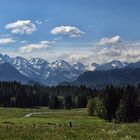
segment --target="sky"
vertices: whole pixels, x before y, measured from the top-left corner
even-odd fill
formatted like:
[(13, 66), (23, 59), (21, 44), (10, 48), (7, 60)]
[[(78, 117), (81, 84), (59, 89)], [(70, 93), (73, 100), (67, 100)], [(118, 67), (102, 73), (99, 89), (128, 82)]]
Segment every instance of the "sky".
[(0, 0), (0, 53), (7, 54), (13, 57), (18, 56), (22, 56), (28, 59), (35, 57), (40, 57), (45, 59), (51, 62), (52, 61), (63, 59), (69, 62), (79, 61), (86, 64), (95, 63), (103, 63), (108, 62), (113, 60), (117, 60), (131, 62), (135, 62), (140, 60), (140, 0), (68, 0), (4, 0)]

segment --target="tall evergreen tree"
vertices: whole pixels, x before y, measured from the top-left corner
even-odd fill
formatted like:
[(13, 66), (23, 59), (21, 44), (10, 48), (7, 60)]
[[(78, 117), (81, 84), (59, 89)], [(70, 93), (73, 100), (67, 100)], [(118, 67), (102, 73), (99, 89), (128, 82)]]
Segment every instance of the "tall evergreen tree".
[(138, 96), (135, 91), (135, 88), (130, 86), (127, 86), (127, 87), (124, 91), (120, 104), (120, 105), (116, 113), (117, 117), (118, 120), (122, 122), (128, 122), (137, 121), (140, 117), (140, 101), (139, 103), (137, 96), (138, 98)]
[(57, 96), (53, 95), (54, 96), (50, 96), (49, 103), (48, 107), (51, 109), (59, 109), (59, 101)]
[(72, 107), (72, 100), (71, 96), (66, 95), (64, 99), (64, 107), (67, 109), (71, 109)]

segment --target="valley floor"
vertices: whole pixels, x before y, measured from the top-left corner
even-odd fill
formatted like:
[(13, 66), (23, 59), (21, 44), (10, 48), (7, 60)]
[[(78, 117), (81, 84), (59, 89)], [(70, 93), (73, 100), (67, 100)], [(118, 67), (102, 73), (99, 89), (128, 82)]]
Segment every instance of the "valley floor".
[[(1, 106), (0, 111), (0, 140), (55, 140), (139, 140), (140, 138), (140, 132), (139, 134), (140, 127), (140, 123), (121, 124), (117, 124), (109, 123), (96, 117), (89, 117), (87, 114), (87, 110), (85, 109), (61, 110), (62, 109), (56, 110), (49, 110), (49, 109), (45, 107), (39, 108), (25, 109), (13, 108), (2, 108)], [(72, 127), (70, 127), (70, 122), (72, 123)]]

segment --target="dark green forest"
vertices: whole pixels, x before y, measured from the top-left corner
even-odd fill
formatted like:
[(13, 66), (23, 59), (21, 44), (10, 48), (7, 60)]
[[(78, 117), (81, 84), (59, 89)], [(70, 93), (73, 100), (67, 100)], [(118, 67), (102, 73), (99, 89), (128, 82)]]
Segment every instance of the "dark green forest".
[(106, 120), (110, 122), (116, 120), (114, 121), (121, 122), (132, 122), (139, 121), (140, 117), (140, 83), (136, 86), (130, 85), (122, 87), (115, 86), (111, 85), (106, 86), (105, 88), (99, 89), (95, 89), (87, 88), (84, 86), (78, 86), (80, 87), (74, 86), (54, 86), (48, 87), (50, 86), (44, 86), (40, 84), (30, 84), (24, 85), (20, 83), (16, 82), (12, 82), (8, 81), (10, 82), (0, 82), (0, 106), (3, 107), (14, 107), (27, 108), (41, 106), (46, 106), (50, 108), (51, 109), (64, 109), (83, 108), (87, 107), (88, 114), (91, 116), (97, 116)]

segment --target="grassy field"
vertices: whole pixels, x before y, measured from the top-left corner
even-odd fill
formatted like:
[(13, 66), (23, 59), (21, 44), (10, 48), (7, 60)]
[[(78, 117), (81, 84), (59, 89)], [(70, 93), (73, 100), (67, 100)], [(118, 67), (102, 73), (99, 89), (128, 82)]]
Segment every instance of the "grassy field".
[[(47, 108), (22, 109), (14, 108), (0, 108), (0, 140), (55, 140), (140, 140), (140, 124), (138, 123), (124, 124), (117, 124), (109, 123), (96, 117), (88, 117), (86, 109), (61, 110), (50, 110)], [(72, 122), (72, 127), (68, 126), (70, 121)]]

